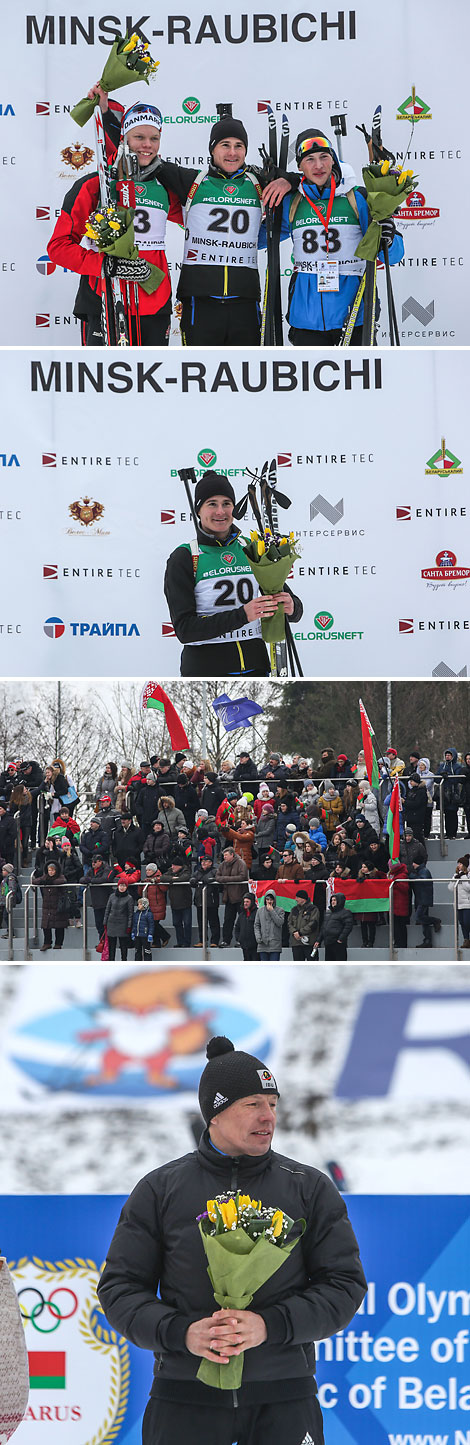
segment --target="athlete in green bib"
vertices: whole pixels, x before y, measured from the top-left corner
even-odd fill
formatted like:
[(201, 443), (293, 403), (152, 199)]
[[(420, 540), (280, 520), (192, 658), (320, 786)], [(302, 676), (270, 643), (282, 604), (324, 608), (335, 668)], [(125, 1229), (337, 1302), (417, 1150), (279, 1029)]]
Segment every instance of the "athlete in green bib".
[(267, 676), (271, 673), (268, 652), (261, 635), (261, 618), (272, 616), (281, 600), (287, 616), (297, 622), (302, 616), (302, 604), (287, 587), (277, 596), (261, 595), (242, 547), (239, 529), (233, 525), (234, 491), (227, 477), (208, 470), (198, 481), (195, 492), (195, 506), (198, 522), (194, 541), (179, 546), (169, 557), (166, 568), (164, 588), (172, 623), (178, 638), (183, 644), (181, 675), (196, 677), (222, 677), (245, 675)]

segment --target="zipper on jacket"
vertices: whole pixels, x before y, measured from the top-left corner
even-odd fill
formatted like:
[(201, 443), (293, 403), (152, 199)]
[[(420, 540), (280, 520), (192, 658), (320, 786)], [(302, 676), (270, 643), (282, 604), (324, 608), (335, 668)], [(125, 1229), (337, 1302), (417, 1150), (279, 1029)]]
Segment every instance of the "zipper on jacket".
[(230, 1187), (230, 1191), (236, 1191), (238, 1187), (238, 1159), (233, 1158), (232, 1163), (232, 1167)]
[(233, 1408), (238, 1408), (238, 1394), (237, 1390), (233, 1390), (232, 1393), (232, 1398)]
[(224, 268), (224, 285), (223, 296), (226, 297), (228, 296), (228, 268), (226, 265)]

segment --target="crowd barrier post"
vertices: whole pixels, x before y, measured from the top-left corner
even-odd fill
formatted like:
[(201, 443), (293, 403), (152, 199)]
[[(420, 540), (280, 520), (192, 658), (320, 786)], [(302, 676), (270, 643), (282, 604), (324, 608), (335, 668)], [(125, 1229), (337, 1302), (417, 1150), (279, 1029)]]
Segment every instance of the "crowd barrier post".
[(7, 920), (8, 942), (8, 950), (7, 954), (8, 962), (12, 962), (14, 958), (13, 945), (13, 899), (11, 891), (6, 897), (6, 910)]
[(33, 885), (29, 884), (25, 887), (24, 896), (24, 957), (25, 961), (30, 961), (32, 957), (30, 946), (29, 913), (29, 897), (32, 887), (34, 895), (35, 890)]
[(440, 851), (441, 857), (446, 857), (448, 853), (447, 841), (445, 835), (444, 799), (444, 778), (441, 778), (439, 788), (440, 827)]
[(453, 895), (453, 914), (454, 936), (454, 951), (456, 960), (459, 961), (461, 957), (461, 954), (459, 946), (458, 921), (458, 892), (459, 880), (457, 879), (454, 884)]
[(392, 879), (389, 892), (389, 957), (392, 961), (396, 959), (397, 953), (394, 942), (394, 916), (393, 905), (394, 903), (393, 892), (396, 880)]
[(208, 893), (207, 886), (204, 886), (202, 890), (202, 939), (203, 945), (202, 958), (205, 962), (210, 959), (210, 953), (208, 943)]

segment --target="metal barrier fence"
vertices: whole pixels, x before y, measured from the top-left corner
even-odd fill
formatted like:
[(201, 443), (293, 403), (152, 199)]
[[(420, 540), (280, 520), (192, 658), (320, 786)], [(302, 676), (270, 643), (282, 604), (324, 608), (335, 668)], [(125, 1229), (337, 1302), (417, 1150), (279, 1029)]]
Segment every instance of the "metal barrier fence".
[[(38, 908), (38, 891), (48, 885), (38, 885), (30, 883), (24, 888), (24, 960), (32, 960), (31, 948), (39, 947)], [(92, 883), (80, 886), (83, 890), (81, 903), (82, 915), (82, 949), (81, 956), (84, 961), (90, 961), (92, 954), (90, 950), (88, 930), (88, 895), (91, 887), (107, 889), (109, 893), (117, 890), (117, 884), (108, 883), (98, 884)], [(416, 880), (424, 883), (428, 881), (430, 887), (437, 882), (453, 886), (452, 905), (453, 942), (455, 959), (459, 960), (461, 956), (458, 934), (459, 925), (458, 914), (458, 880), (433, 876), (431, 880)], [(396, 959), (399, 945), (395, 946), (394, 933), (394, 892), (398, 884), (406, 884), (412, 889), (413, 879), (396, 879), (391, 881), (389, 894), (388, 955), (392, 961)], [(213, 883), (202, 887), (201, 903), (202, 961), (210, 960), (210, 949), (208, 937), (208, 896)], [(14, 959), (13, 923), (13, 906), (12, 895), (8, 895), (6, 901), (8, 936), (8, 962)], [(223, 886), (224, 882), (244, 886), (244, 879), (236, 880), (230, 874), (225, 880), (221, 878), (217, 881)], [(188, 882), (162, 885), (166, 887), (189, 887)], [(31, 930), (30, 923), (30, 895), (32, 895), (33, 917)], [(318, 880), (317, 888), (321, 882), (327, 890), (327, 880)], [(59, 885), (71, 888), (73, 885)], [(141, 880), (141, 886), (145, 884), (145, 880)], [(130, 885), (137, 888), (140, 884)]]

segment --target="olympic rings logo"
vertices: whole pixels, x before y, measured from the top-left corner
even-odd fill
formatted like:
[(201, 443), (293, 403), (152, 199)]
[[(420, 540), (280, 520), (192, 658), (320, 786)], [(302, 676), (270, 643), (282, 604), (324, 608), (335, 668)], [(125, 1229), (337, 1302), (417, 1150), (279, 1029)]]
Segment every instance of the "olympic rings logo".
[[(72, 1290), (66, 1287), (58, 1287), (52, 1291), (47, 1300), (37, 1287), (25, 1287), (18, 1292), (18, 1300), (27, 1293), (31, 1293), (37, 1296), (37, 1302), (32, 1308), (31, 1313), (26, 1312), (20, 1304), (20, 1311), (22, 1318), (25, 1322), (31, 1322), (34, 1328), (41, 1333), (51, 1333), (55, 1331), (63, 1320), (70, 1319), (78, 1309), (78, 1298)], [(73, 1307), (64, 1313), (55, 1301), (55, 1297), (61, 1293), (69, 1296)], [(55, 1322), (49, 1327), (36, 1323), (46, 1308)]]

